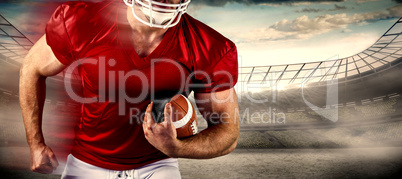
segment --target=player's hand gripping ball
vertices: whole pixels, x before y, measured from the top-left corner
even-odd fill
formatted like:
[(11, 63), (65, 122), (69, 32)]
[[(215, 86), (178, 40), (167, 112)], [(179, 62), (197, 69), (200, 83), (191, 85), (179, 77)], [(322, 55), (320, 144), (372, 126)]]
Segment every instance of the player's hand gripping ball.
[(176, 129), (177, 133), (177, 138), (183, 138), (192, 136), (197, 134), (198, 130), (197, 126), (196, 113), (191, 103), (185, 96), (179, 94), (174, 96), (170, 99), (165, 99), (160, 102), (154, 102), (152, 112), (153, 120), (158, 123), (163, 122), (164, 118), (164, 108), (166, 103), (170, 102), (172, 109), (172, 122)]

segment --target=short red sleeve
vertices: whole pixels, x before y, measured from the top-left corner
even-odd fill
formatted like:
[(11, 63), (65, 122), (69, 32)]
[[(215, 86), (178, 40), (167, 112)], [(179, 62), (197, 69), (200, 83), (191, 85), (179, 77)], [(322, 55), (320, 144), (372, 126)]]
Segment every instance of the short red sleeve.
[(238, 57), (237, 50), (236, 46), (233, 46), (216, 64), (211, 66), (207, 72), (196, 72), (196, 76), (202, 76), (202, 80), (196, 80), (192, 89), (196, 92), (206, 93), (213, 92), (222, 91), (234, 87), (237, 82), (238, 78)]
[(71, 12), (75, 9), (69, 4), (63, 4), (58, 7), (51, 17), (47, 24), (46, 29), (46, 39), (47, 43), (51, 48), (53, 52), (57, 58), (62, 64), (67, 65), (71, 64), (76, 59), (76, 55), (74, 47), (70, 39), (70, 35), (68, 29), (71, 29), (74, 22), (72, 22), (74, 19), (74, 12)]

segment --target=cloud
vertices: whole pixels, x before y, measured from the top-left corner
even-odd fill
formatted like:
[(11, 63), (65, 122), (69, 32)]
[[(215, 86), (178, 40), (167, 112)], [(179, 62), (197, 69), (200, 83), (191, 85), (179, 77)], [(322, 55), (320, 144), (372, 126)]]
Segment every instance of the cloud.
[(325, 2), (342, 2), (345, 0), (196, 0), (192, 1), (192, 4), (197, 5), (217, 6), (223, 6), (227, 4), (228, 3), (237, 3), (249, 5), (269, 4), (271, 3), (274, 4), (284, 4), (301, 3), (318, 2), (316, 3)]
[(335, 30), (340, 29), (344, 29), (350, 24), (357, 24), (361, 23), (379, 21), (377, 20), (386, 19), (400, 17), (402, 16), (402, 5), (398, 5), (391, 8), (387, 9), (387, 11), (381, 12), (364, 13), (360, 14), (348, 15), (344, 13), (331, 15), (329, 14), (318, 16), (314, 18), (310, 18), (305, 15), (299, 17), (292, 21), (285, 19), (279, 21), (267, 28), (258, 29), (246, 34), (241, 34), (237, 36), (240, 42), (270, 41), (282, 40), (299, 39), (307, 39), (317, 35), (323, 34)]
[(358, 3), (373, 2), (377, 1), (379, 0), (357, 0)]
[(329, 11), (336, 11), (341, 10), (345, 10), (348, 8), (346, 6), (342, 6), (340, 5), (334, 4), (334, 9), (329, 9)]
[(296, 10), (295, 12), (300, 13), (313, 13), (311, 12), (316, 13), (322, 11), (322, 9), (310, 8), (304, 8), (300, 10)]
[(352, 30), (348, 29), (344, 29), (343, 28), (342, 33), (345, 33), (352, 32)]
[(335, 11), (346, 10), (347, 8), (346, 6), (342, 6), (340, 5), (334, 4), (334, 8), (332, 9), (324, 9), (308, 8), (304, 8), (300, 10), (296, 10), (295, 12), (300, 13), (315, 13), (323, 11)]

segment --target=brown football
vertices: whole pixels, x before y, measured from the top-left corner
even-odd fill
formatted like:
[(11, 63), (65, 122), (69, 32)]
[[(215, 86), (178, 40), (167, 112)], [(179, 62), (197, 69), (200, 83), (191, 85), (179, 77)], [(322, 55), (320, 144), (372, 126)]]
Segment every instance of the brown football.
[(177, 134), (177, 138), (183, 138), (195, 135), (198, 131), (197, 125), (196, 114), (194, 108), (189, 100), (184, 96), (180, 94), (173, 96), (170, 101), (172, 108), (173, 115), (172, 120), (173, 123), (176, 128)]

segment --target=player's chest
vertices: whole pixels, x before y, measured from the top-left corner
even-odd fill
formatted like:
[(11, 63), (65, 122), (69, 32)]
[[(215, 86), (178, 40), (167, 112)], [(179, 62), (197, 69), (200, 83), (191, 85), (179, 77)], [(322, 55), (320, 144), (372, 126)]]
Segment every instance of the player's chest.
[(171, 91), (185, 90), (190, 82), (189, 77), (192, 67), (188, 59), (181, 55), (164, 56), (161, 58), (135, 58), (131, 56), (125, 51), (121, 49), (104, 46), (105, 47), (100, 46), (89, 51), (85, 54), (86, 59), (81, 59), (80, 62), (79, 71), (85, 88), (96, 93), (100, 91), (124, 91), (130, 95), (137, 95), (146, 91), (150, 92)]

